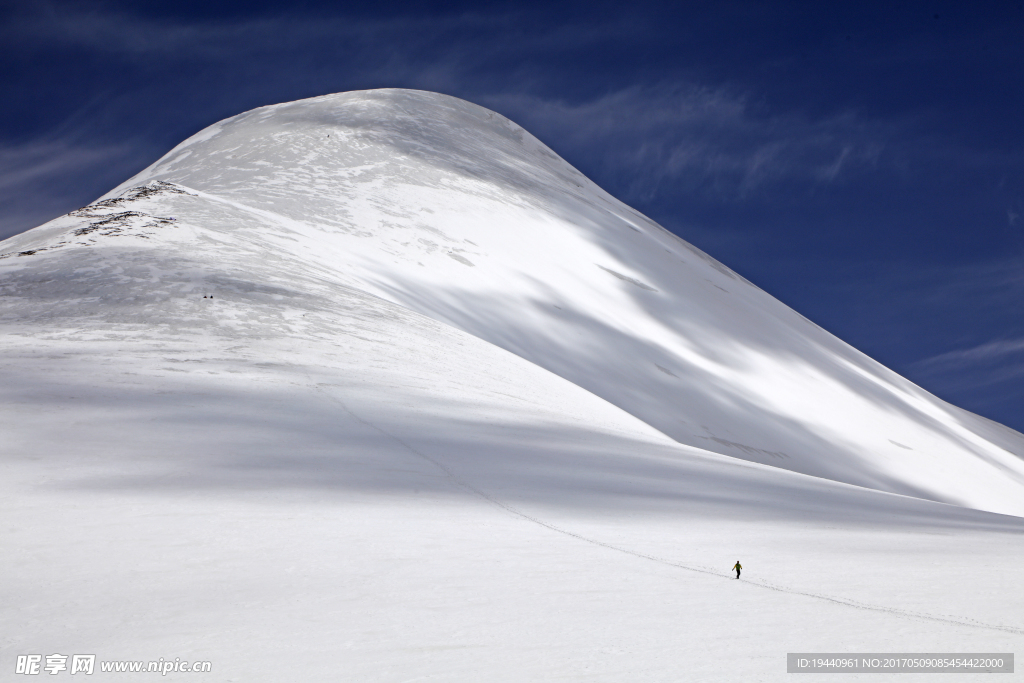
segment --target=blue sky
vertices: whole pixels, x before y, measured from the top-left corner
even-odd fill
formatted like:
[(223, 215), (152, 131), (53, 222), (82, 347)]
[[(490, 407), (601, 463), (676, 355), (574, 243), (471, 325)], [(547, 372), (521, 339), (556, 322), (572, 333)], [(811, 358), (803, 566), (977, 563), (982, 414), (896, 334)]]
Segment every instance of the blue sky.
[(525, 127), (606, 189), (712, 255), (836, 335), (946, 400), (1024, 432), (1024, 39), (1024, 2), (988, 3), (981, 8), (953, 2), (855, 3), (718, 2), (686, 3), (447, 3), (75, 2), (0, 2), (0, 237), (10, 236), (91, 201), (204, 126), (253, 107), (334, 92), (377, 87), (406, 87), (444, 92), (495, 109)]

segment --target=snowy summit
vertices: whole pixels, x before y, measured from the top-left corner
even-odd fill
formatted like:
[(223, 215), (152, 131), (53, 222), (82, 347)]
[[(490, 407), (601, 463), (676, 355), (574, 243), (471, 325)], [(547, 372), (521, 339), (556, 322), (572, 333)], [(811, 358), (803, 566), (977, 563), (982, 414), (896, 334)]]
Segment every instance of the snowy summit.
[[(431, 673), (445, 680), (537, 680), (562, 676), (604, 680), (670, 680), (682, 658), (705, 656), (702, 681), (775, 671), (787, 651), (893, 650), (878, 639), (906, 622), (921, 626), (896, 649), (1012, 651), (1024, 630), (1010, 575), (944, 604), (937, 592), (979, 580), (992, 560), (1020, 563), (1024, 510), (1024, 435), (941, 401), (823, 330), (710, 257), (604, 192), (522, 128), (498, 114), (443, 94), (375, 89), (258, 108), (206, 128), (91, 205), (0, 243), (0, 341), (4, 362), (3, 498), (17, 560), (7, 574), (21, 608), (13, 649), (92, 649), (120, 659), (186, 656), (211, 661), (217, 676), (282, 680), (287, 652), (304, 660), (303, 680), (398, 680)], [(955, 571), (926, 568), (952, 556), (935, 532), (959, 536)], [(751, 639), (750, 660), (731, 661), (732, 633)], [(742, 586), (724, 583), (739, 556)], [(891, 578), (903, 566), (929, 581)]]

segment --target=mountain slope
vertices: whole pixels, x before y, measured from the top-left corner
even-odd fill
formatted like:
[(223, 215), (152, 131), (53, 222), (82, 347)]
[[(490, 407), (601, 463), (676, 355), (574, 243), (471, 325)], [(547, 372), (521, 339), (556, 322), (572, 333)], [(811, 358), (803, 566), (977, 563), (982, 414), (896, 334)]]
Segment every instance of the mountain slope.
[[(681, 443), (764, 464), (862, 486), (992, 511), (1024, 515), (1024, 436), (942, 402), (833, 337), (720, 264), (603, 192), (525, 131), (497, 114), (447, 96), (413, 91), (383, 90), (330, 96), (258, 109), (223, 121), (195, 135), (106, 197), (112, 201), (129, 189), (157, 180), (174, 183), (197, 196), (175, 208), (179, 219), (231, 233), (272, 253), (289, 254), (354, 288), (374, 294), (489, 341), (592, 392)], [(34, 230), (6, 252), (50, 243)]]

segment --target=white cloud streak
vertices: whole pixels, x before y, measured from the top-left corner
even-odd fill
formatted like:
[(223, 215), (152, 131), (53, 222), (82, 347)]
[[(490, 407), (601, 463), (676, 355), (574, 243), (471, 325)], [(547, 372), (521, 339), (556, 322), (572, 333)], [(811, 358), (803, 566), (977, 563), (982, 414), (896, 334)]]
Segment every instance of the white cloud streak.
[(947, 388), (959, 391), (985, 389), (994, 387), (1012, 385), (1024, 377), (1024, 338), (995, 340), (963, 349), (958, 349), (936, 355), (913, 364), (913, 368), (924, 376), (934, 378)]
[(962, 367), (981, 363), (1000, 362), (1012, 356), (1021, 355), (1024, 361), (1024, 338), (1014, 340), (999, 340), (986, 343), (969, 348), (951, 351), (931, 357), (920, 362), (920, 366), (947, 366)]
[(107, 189), (95, 183), (119, 167), (133, 168), (144, 163), (136, 147), (126, 144), (91, 145), (73, 143), (56, 138), (19, 145), (0, 146), (0, 240), (10, 237), (87, 203)]
[(0, 147), (0, 197), (19, 192), (42, 181), (61, 176), (79, 173), (99, 165), (106, 164), (130, 154), (129, 145), (89, 146), (77, 146), (61, 141), (42, 141), (23, 145)]
[(607, 158), (606, 166), (639, 179), (630, 187), (632, 197), (648, 199), (665, 186), (701, 191), (728, 199), (743, 199), (772, 186), (791, 181), (820, 185), (842, 182), (846, 176), (875, 168), (893, 129), (878, 122), (864, 122), (850, 112), (815, 121), (795, 114), (770, 114), (758, 110), (744, 93), (721, 89), (676, 85), (664, 87), (631, 87), (585, 103), (564, 103), (527, 95), (500, 95), (486, 98), (486, 103), (515, 118), (529, 129), (546, 135), (553, 148), (599, 146)]

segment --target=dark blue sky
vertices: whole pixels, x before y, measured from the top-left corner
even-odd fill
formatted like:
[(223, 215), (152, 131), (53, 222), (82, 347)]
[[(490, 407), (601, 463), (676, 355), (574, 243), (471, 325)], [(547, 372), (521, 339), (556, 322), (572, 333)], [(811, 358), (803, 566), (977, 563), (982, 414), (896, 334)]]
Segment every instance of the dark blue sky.
[(524, 126), (607, 190), (722, 261), (823, 327), (941, 397), (1024, 432), (1024, 2), (984, 3), (981, 8), (961, 2), (847, 3), (725, 2), (677, 3), (458, 3), (64, 2), (0, 2), (0, 238), (15, 234), (95, 199), (198, 130), (221, 119), (258, 106), (334, 92), (377, 87), (405, 87), (445, 92), (497, 110)]

